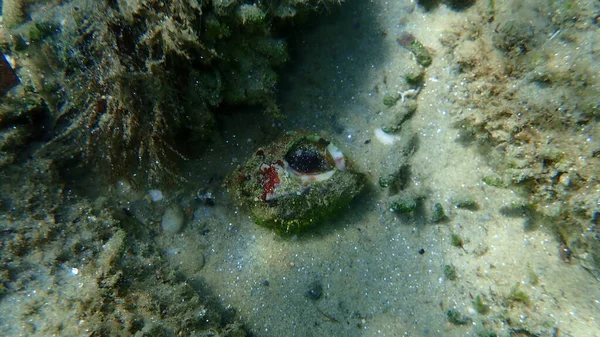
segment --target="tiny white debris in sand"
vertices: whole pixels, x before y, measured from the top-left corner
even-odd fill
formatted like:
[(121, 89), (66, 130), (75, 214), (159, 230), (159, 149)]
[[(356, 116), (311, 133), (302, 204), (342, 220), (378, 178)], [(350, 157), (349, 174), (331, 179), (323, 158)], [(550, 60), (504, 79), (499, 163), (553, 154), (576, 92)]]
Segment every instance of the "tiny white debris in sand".
[(397, 141), (401, 139), (401, 137), (397, 135), (390, 134), (385, 132), (380, 128), (376, 129), (375, 128), (374, 134), (375, 132), (375, 136), (379, 142), (385, 145), (390, 145)]
[(401, 97), (401, 101), (404, 102), (406, 98), (416, 97), (419, 93), (421, 89), (420, 87), (416, 89), (410, 89), (400, 93)]

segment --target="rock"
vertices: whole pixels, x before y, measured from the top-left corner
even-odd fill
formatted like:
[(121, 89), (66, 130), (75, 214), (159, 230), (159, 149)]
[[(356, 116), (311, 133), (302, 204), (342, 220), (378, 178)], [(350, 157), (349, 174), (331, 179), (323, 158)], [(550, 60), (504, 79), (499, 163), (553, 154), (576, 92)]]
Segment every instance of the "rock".
[(402, 192), (389, 198), (389, 207), (391, 211), (402, 214), (411, 212), (417, 208), (418, 204), (418, 198), (410, 193), (406, 192)]
[(479, 209), (479, 206), (472, 195), (464, 193), (458, 193), (452, 197), (452, 201), (455, 207), (475, 211)]
[(20, 83), (19, 79), (10, 65), (3, 54), (0, 54), (0, 96), (4, 96), (6, 92), (15, 86)]
[(161, 224), (162, 228), (162, 231), (166, 233), (170, 233), (174, 234), (180, 232), (183, 226), (184, 222), (184, 214), (182, 210), (179, 206), (175, 205), (170, 205), (165, 211), (163, 215)]
[(158, 202), (164, 199), (164, 197), (161, 191), (156, 189), (152, 189), (148, 191), (148, 194), (153, 202)]
[(397, 41), (400, 45), (408, 50), (413, 54), (415, 58), (417, 63), (423, 67), (427, 67), (431, 65), (432, 61), (432, 57), (428, 49), (410, 33), (402, 33), (397, 39)]

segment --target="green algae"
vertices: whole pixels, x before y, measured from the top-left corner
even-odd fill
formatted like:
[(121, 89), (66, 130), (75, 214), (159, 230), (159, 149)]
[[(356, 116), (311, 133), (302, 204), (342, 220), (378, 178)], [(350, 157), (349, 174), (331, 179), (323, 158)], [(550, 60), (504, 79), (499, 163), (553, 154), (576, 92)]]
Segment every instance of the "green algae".
[(456, 268), (454, 265), (445, 265), (444, 268), (444, 275), (447, 280), (454, 281), (458, 279), (458, 276)]
[(443, 221), (447, 220), (447, 216), (443, 207), (440, 203), (435, 203), (432, 208), (432, 210), (431, 221), (435, 223), (443, 222)]
[(407, 192), (403, 192), (393, 196), (389, 200), (389, 207), (391, 211), (402, 214), (409, 213), (413, 211), (417, 208), (418, 204), (418, 198), (412, 194)]
[(455, 325), (465, 325), (472, 321), (471, 320), (470, 318), (462, 314), (459, 310), (455, 309), (448, 309), (446, 313), (447, 318), (449, 322)]
[(531, 304), (531, 299), (529, 295), (527, 293), (520, 289), (520, 283), (517, 283), (511, 290), (506, 299), (510, 302), (516, 303), (520, 303), (524, 305), (529, 307)]
[(458, 248), (464, 249), (464, 243), (463, 238), (458, 235), (454, 233), (452, 233), (451, 236), (451, 245)]
[(418, 64), (424, 67), (429, 67), (432, 63), (432, 56), (422, 43), (417, 40), (413, 40), (415, 41), (411, 42), (408, 48), (413, 54), (415, 57)]
[(484, 315), (488, 313), (490, 309), (488, 305), (485, 303), (484, 303), (482, 298), (481, 295), (477, 295), (473, 301), (473, 306), (475, 310), (478, 313)]

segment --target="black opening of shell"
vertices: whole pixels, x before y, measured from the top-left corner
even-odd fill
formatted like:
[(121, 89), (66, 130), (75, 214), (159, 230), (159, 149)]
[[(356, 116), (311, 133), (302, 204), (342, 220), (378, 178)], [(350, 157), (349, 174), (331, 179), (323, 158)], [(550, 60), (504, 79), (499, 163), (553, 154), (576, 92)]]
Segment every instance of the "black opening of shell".
[(285, 155), (285, 159), (290, 167), (296, 171), (296, 172), (308, 174), (316, 174), (332, 170), (335, 166), (333, 159), (327, 149), (329, 142), (322, 138), (314, 140), (303, 138), (294, 143)]

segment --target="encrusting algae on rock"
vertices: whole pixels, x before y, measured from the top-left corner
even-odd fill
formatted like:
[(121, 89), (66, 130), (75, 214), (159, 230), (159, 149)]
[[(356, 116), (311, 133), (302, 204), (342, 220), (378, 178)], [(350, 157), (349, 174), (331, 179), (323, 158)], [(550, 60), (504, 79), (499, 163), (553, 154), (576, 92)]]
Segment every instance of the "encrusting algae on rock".
[(228, 178), (225, 183), (236, 201), (241, 205), (249, 208), (253, 220), (259, 225), (274, 229), (280, 234), (291, 234), (300, 232), (326, 218), (348, 204), (361, 190), (364, 184), (364, 175), (351, 170), (345, 156), (334, 144), (319, 136), (294, 133), (256, 151), (246, 164), (237, 168)]
[[(35, 147), (37, 155), (53, 161), (66, 172), (78, 170), (107, 176), (112, 183), (122, 178), (135, 179), (137, 184), (170, 186), (185, 180), (178, 170), (183, 162), (200, 154), (212, 140), (216, 129), (215, 112), (224, 105), (249, 106), (262, 106), (268, 116), (278, 114), (274, 90), (278, 81), (277, 69), (288, 60), (287, 42), (278, 36), (285, 35), (283, 22), (304, 18), (330, 3), (338, 5), (339, 0), (275, 0), (253, 1), (222, 0), (186, 1), (133, 0), (127, 1), (47, 0), (40, 2), (21, 0), (5, 0), (0, 6), (3, 20), (0, 26), (0, 60), (7, 58), (13, 61), (11, 67), (0, 61), (0, 73), (15, 75), (0, 77), (0, 94), (16, 85), (18, 76), (21, 86), (14, 89), (14, 97), (0, 102), (0, 132), (10, 133), (15, 128), (21, 134), (30, 134), (29, 129), (40, 130), (43, 142)], [(5, 148), (0, 148), (0, 165), (11, 162), (12, 154), (3, 155)], [(13, 120), (32, 119), (43, 116), (24, 126)], [(23, 142), (18, 136), (10, 136), (12, 141)]]

